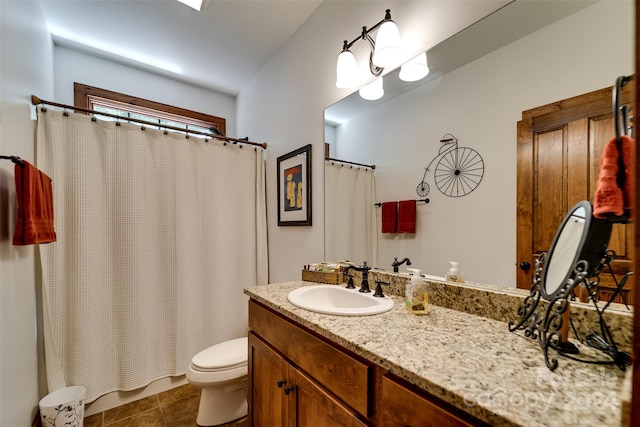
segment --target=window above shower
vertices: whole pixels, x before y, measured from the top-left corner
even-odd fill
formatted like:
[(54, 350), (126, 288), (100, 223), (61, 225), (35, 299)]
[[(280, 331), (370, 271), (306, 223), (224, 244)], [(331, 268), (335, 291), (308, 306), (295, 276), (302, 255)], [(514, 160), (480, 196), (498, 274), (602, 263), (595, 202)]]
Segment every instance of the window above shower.
[[(82, 84), (75, 82), (74, 87), (74, 106), (120, 117), (125, 121), (131, 120), (157, 123), (157, 128), (162, 130), (167, 129), (180, 133), (198, 132), (203, 133), (225, 135), (226, 127), (226, 119), (152, 101), (142, 99), (128, 95)], [(121, 120), (114, 117), (104, 116), (104, 120)], [(176, 128), (181, 130), (171, 129)]]

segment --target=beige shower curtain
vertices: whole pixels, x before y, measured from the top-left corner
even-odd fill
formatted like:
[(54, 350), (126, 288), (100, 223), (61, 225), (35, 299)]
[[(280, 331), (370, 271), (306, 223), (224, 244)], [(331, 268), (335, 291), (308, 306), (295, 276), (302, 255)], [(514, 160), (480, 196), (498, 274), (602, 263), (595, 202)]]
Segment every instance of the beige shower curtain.
[(375, 175), (373, 169), (331, 161), (325, 161), (325, 259), (330, 262), (349, 260), (359, 265), (366, 260), (369, 266), (377, 266), (377, 252), (375, 202)]
[(55, 226), (58, 238), (56, 243), (41, 246), (44, 332), (47, 375), (50, 391), (73, 384), (87, 387), (86, 401), (91, 401), (110, 391), (137, 389), (159, 378), (183, 374), (193, 356), (205, 347), (247, 334), (247, 307), (243, 287), (267, 283), (267, 256), (264, 164), (263, 149), (248, 146), (234, 145), (150, 129), (143, 130), (139, 125), (93, 120), (85, 115), (50, 110), (38, 113), (37, 137), (38, 165), (53, 181)]

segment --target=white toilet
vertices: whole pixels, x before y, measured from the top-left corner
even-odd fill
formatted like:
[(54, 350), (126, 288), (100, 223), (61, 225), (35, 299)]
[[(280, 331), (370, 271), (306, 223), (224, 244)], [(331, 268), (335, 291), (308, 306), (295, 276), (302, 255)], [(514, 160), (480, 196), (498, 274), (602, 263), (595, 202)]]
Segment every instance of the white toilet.
[(247, 415), (247, 402), (246, 398), (248, 341), (247, 336), (214, 345), (200, 352), (194, 356), (186, 374), (187, 381), (197, 387), (202, 387), (199, 409), (196, 422), (200, 426), (213, 426), (230, 422), (243, 417)]

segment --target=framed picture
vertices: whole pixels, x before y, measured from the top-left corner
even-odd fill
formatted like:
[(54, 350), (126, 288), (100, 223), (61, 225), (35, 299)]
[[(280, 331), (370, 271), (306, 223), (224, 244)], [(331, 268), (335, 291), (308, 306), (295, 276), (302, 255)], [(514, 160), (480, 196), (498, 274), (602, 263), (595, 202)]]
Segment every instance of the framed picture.
[(310, 144), (277, 158), (277, 182), (278, 204), (278, 226), (301, 226), (312, 225), (311, 192), (311, 146)]

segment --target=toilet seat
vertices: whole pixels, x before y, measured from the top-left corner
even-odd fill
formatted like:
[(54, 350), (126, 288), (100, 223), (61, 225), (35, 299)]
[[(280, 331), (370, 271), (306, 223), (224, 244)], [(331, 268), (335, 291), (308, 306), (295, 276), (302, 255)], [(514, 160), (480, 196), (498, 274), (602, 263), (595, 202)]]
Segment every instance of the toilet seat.
[(246, 367), (247, 363), (248, 345), (248, 338), (244, 337), (214, 345), (200, 352), (193, 357), (191, 365), (194, 370), (205, 372), (216, 372), (234, 370), (238, 368)]
[(194, 356), (186, 371), (186, 377), (189, 383), (202, 389), (196, 423), (200, 426), (210, 426), (224, 424), (243, 417), (247, 416), (247, 401), (246, 397), (248, 377), (248, 337), (243, 337), (214, 345), (200, 352)]

